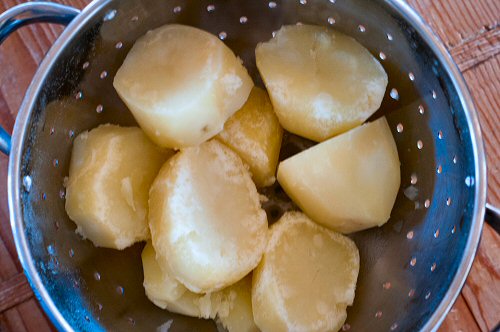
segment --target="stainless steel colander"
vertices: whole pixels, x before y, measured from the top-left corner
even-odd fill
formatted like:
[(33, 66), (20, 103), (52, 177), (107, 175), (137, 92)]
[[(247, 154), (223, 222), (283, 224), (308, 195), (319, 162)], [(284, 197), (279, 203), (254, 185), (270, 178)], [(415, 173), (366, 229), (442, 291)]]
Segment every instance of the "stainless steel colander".
[[(240, 56), (257, 84), (262, 85), (255, 63), (254, 50), (257, 43), (268, 39), (283, 25), (305, 23), (329, 26), (354, 37), (378, 58), (389, 75), (389, 86), (382, 106), (373, 118), (386, 114), (398, 147), (401, 164), (401, 187), (390, 221), (382, 227), (352, 235), (360, 250), (361, 268), (355, 301), (343, 330), (360, 331), (408, 331), (437, 329), (459, 293), (471, 266), (483, 224), (486, 190), (486, 166), (477, 115), (465, 85), (456, 67), (442, 45), (416, 14), (402, 0), (142, 0), (96, 0), (80, 13), (75, 9), (49, 3), (30, 3), (16, 7), (0, 16), (0, 41), (17, 28), (27, 23), (42, 21), (69, 24), (42, 62), (27, 93), (18, 115), (11, 144), (7, 135), (2, 132), (2, 150), (11, 154), (9, 168), (9, 202), (12, 227), (20, 259), (31, 284), (48, 315), (61, 330), (188, 331), (217, 330), (213, 322), (180, 316), (161, 310), (148, 301), (143, 291), (140, 255), (143, 243), (122, 251), (96, 248), (75, 234), (75, 224), (68, 219), (64, 209), (64, 179), (67, 174), (73, 138), (81, 132), (108, 122), (124, 125), (134, 125), (135, 121), (112, 87), (114, 75), (135, 40), (149, 30), (168, 23), (181, 23), (195, 26), (217, 35)], [(274, 220), (285, 210), (294, 207), (276, 186), (265, 191), (273, 198), (266, 206), (270, 220)], [(289, 134), (284, 141), (282, 159), (309, 145), (307, 141)]]

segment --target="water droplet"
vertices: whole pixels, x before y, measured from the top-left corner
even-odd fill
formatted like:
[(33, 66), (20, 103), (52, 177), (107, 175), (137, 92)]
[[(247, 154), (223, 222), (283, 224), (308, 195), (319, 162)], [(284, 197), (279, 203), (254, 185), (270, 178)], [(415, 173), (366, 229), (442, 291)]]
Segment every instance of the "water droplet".
[(383, 288), (386, 290), (389, 290), (392, 286), (390, 282), (386, 282), (383, 284)]
[(379, 56), (381, 60), (386, 60), (386, 54), (382, 52), (381, 53), (380, 51)]
[(418, 140), (417, 143), (417, 147), (420, 151), (423, 147), (423, 142), (420, 140)]
[(23, 186), (26, 192), (30, 192), (32, 185), (32, 180), (30, 176), (28, 175), (27, 175), (23, 177)]
[(96, 111), (98, 113), (102, 113), (103, 111), (103, 105), (99, 104), (98, 106), (97, 104)]
[(181, 12), (182, 9), (181, 6), (177, 6), (173, 8), (173, 13), (177, 14)]
[(82, 91), (78, 91), (75, 95), (75, 99), (79, 100), (83, 99), (83, 93)]
[(431, 269), (430, 267), (431, 272), (434, 272), (437, 266), (438, 265), (434, 262), (431, 266)]
[(211, 4), (207, 6), (207, 11), (209, 12), (213, 12), (215, 10), (215, 6), (212, 4)]
[(413, 231), (409, 231), (407, 234), (407, 239), (411, 240), (411, 238), (412, 240), (414, 236), (414, 232)]
[(248, 22), (248, 18), (245, 16), (241, 16), (239, 20), (240, 23), (242, 24), (246, 24)]
[(121, 49), (123, 47), (123, 43), (120, 41), (116, 43), (115, 46), (116, 49)]
[(399, 324), (395, 323), (391, 325), (390, 330), (393, 331), (397, 329), (398, 327), (398, 325)]
[(114, 9), (106, 13), (106, 15), (104, 17), (104, 21), (109, 21), (114, 19), (116, 15), (117, 11)]
[(219, 33), (219, 37), (221, 40), (225, 40), (227, 37), (227, 33), (224, 31), (223, 31)]
[(390, 94), (391, 98), (395, 100), (399, 100), (399, 94), (397, 89), (393, 88), (390, 92)]
[(400, 123), (398, 123), (396, 128), (398, 133), (402, 133), (404, 129), (403, 125)]
[(474, 178), (473, 176), (467, 176), (465, 179), (465, 183), (467, 187), (472, 187), (474, 184), (475, 183)]
[(437, 238), (439, 237), (440, 231), (438, 228), (434, 233), (434, 237)]
[(419, 105), (418, 107), (418, 111), (422, 116), (425, 112), (425, 109), (423, 105)]
[(437, 173), (440, 174), (442, 173), (442, 167), (443, 166), (439, 165), (436, 170)]
[(88, 68), (89, 66), (90, 65), (88, 61), (86, 62), (84, 62), (82, 66), (83, 71), (84, 70)]
[(332, 25), (336, 23), (336, 20), (332, 17), (328, 17), (328, 18), (327, 20), (330, 25)]
[(389, 33), (386, 34), (388, 40), (391, 41), (393, 40), (393, 36)]
[(417, 260), (416, 257), (412, 257), (410, 261), (410, 264), (412, 267), (416, 265)]
[(408, 295), (409, 297), (413, 297), (415, 293), (415, 290), (414, 289), (410, 289)]
[(94, 278), (96, 281), (100, 281), (101, 280), (101, 276), (100, 273), (96, 271), (95, 273), (94, 271)]
[(432, 97), (433, 99), (437, 99), (437, 95), (436, 91), (432, 90)]
[(430, 200), (428, 199), (426, 199), (424, 203), (424, 207), (427, 208), (429, 208), (430, 204)]
[(412, 173), (411, 176), (410, 180), (411, 184), (415, 185), (418, 181), (418, 178), (416, 173)]
[(271, 0), (268, 4), (269, 8), (273, 9), (276, 8), (277, 5), (276, 2), (272, 1)]
[(73, 258), (75, 253), (73, 249), (69, 249), (68, 253), (69, 257)]
[(380, 311), (378, 311), (375, 313), (375, 317), (379, 319), (382, 317), (382, 312)]
[(358, 25), (358, 30), (363, 33), (367, 31), (366, 30), (365, 26), (361, 25)]
[(124, 295), (124, 288), (122, 286), (119, 286), (116, 288), (116, 292), (120, 295)]
[(414, 81), (415, 79), (415, 74), (414, 76), (413, 72), (409, 72), (408, 76), (409, 76), (410, 81)]
[(446, 201), (446, 205), (449, 206), (452, 204), (452, 201), (450, 197), (448, 197)]
[(428, 300), (430, 298), (431, 294), (430, 290), (429, 292), (427, 292), (425, 296), (425, 300)]

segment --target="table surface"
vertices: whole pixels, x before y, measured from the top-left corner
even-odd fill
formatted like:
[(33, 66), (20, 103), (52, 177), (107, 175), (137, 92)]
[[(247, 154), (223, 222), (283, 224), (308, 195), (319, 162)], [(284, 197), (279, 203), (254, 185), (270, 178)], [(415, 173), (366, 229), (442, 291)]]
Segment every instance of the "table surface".
[[(407, 0), (409, 4), (419, 12), (445, 44), (464, 75), (477, 107), (482, 127), (488, 163), (488, 201), (495, 206), (500, 206), (500, 28), (500, 0)], [(461, 293), (439, 331), (490, 331), (500, 322), (500, 237), (486, 224), (480, 246), (470, 274)], [(0, 155), (0, 331), (50, 331), (54, 329), (39, 306), (27, 283), (18, 260), (10, 228), (7, 201), (7, 173), (8, 157)], [(14, 34), (0, 48), (0, 125), (11, 131), (25, 91), (38, 65), (53, 42), (63, 29), (58, 26), (44, 24), (24, 28)], [(88, 4), (89, 0), (63, 0), (59, 2), (81, 8)], [(18, 0), (1, 0), (0, 12), (22, 2)]]

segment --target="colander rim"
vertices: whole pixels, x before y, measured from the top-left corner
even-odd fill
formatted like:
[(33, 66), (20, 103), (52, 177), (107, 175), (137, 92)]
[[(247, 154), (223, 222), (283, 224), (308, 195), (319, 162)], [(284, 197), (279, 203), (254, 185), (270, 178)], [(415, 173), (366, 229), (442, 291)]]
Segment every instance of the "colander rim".
[[(85, 26), (95, 13), (108, 4), (111, 0), (93, 0), (65, 29), (45, 56), (37, 70), (20, 107), (13, 130), (12, 141), (12, 149), (9, 162), (8, 173), (8, 198), (11, 226), (17, 251), (24, 271), (35, 294), (49, 318), (58, 330), (74, 331), (52, 300), (37, 271), (29, 247), (23, 224), (21, 203), (19, 199), (22, 185), (21, 163), (22, 153), (32, 109), (35, 105), (36, 98), (43, 84), (46, 75), (55, 63), (54, 59), (62, 52), (69, 40)], [(436, 331), (441, 324), (457, 298), (465, 282), (472, 265), (478, 246), (484, 220), (487, 184), (486, 179), (486, 164), (482, 136), (477, 113), (471, 96), (459, 69), (442, 43), (420, 16), (407, 4), (402, 0), (383, 0), (387, 5), (402, 16), (420, 35), (429, 46), (440, 61), (444, 69), (451, 79), (453, 86), (456, 90), (468, 122), (474, 156), (475, 177), (476, 181), (474, 206), (471, 228), (459, 267), (445, 295), (432, 315), (422, 328), (422, 331)]]

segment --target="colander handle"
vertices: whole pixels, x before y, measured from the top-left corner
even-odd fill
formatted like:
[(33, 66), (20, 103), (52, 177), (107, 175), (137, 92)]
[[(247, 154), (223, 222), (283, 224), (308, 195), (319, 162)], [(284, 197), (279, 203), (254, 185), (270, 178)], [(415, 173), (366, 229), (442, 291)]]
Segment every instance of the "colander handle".
[(485, 219), (494, 229), (499, 235), (500, 233), (500, 209), (491, 205), (487, 203), (486, 206), (486, 210)]
[[(46, 23), (53, 23), (67, 25), (81, 12), (79, 10), (72, 7), (48, 2), (29, 2), (12, 7), (0, 15), (0, 44), (12, 33), (21, 27), (29, 24), (41, 22)], [(11, 149), (11, 136), (0, 126), (0, 151), (8, 155)]]

